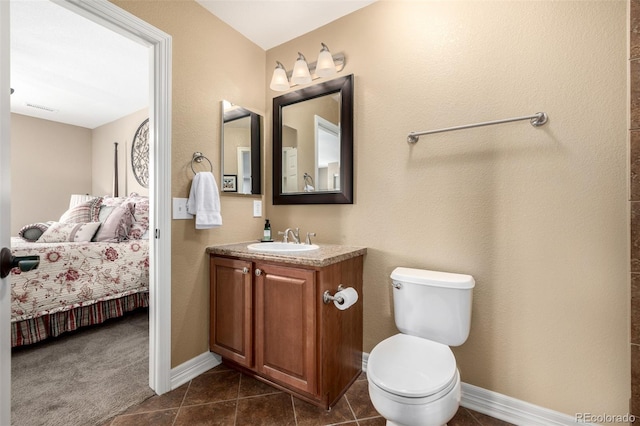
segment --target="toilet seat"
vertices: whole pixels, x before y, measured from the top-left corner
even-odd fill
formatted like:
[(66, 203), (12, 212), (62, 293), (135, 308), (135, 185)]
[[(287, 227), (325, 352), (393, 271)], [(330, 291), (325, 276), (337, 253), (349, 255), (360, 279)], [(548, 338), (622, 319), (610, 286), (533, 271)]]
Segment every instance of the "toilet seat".
[(371, 351), (367, 363), (367, 375), (371, 383), (386, 392), (396, 397), (416, 399), (415, 404), (426, 399), (431, 400), (449, 391), (455, 384), (458, 375), (455, 358), (451, 350), (448, 346), (422, 338), (403, 334), (397, 334), (381, 342)]

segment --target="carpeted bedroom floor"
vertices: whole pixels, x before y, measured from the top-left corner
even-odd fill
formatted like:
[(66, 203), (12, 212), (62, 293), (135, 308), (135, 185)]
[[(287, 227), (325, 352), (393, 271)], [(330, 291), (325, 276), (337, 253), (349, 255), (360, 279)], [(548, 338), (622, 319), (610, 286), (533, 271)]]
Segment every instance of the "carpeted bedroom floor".
[(12, 426), (98, 425), (155, 394), (148, 386), (148, 310), (144, 309), (129, 314), (121, 318), (107, 321), (101, 325), (79, 330), (42, 343), (12, 350)]

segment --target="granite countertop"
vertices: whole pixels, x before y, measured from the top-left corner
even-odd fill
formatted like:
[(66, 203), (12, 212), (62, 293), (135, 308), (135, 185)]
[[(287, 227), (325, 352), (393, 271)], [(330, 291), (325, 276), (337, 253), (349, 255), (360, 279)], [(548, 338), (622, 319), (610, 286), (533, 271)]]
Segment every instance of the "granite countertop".
[(257, 241), (246, 242), (220, 245), (211, 246), (207, 247), (206, 252), (210, 254), (247, 258), (255, 260), (262, 260), (279, 262), (317, 267), (323, 267), (355, 257), (366, 254), (367, 249), (363, 247), (313, 243), (319, 246), (320, 249), (303, 252), (279, 253), (271, 253), (252, 251), (246, 247), (250, 244), (256, 243)]

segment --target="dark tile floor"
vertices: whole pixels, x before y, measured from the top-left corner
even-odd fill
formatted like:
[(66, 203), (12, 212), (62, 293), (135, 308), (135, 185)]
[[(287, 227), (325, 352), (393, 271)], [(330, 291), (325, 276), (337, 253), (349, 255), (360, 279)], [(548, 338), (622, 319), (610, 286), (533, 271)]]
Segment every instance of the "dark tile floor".
[[(130, 409), (102, 426), (136, 426), (145, 425), (194, 426), (198, 425), (243, 426), (318, 426), (342, 424), (357, 426), (384, 426), (386, 422), (375, 410), (369, 399), (366, 376), (362, 374), (335, 406), (329, 412), (280, 391), (257, 380), (221, 365), (203, 374), (184, 385), (166, 394), (153, 397)], [(505, 426), (509, 423), (461, 407), (456, 415), (447, 425), (451, 426)]]

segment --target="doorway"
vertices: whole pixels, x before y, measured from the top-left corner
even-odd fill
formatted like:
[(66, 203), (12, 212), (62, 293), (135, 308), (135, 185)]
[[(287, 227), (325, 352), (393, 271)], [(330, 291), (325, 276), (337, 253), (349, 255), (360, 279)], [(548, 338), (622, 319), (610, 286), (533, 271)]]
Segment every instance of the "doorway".
[(55, 3), (83, 16), (92, 21), (150, 48), (150, 119), (149, 124), (150, 134), (154, 136), (150, 145), (149, 193), (151, 214), (149, 218), (150, 240), (150, 262), (149, 331), (149, 385), (158, 395), (170, 391), (171, 348), (170, 343), (171, 317), (171, 215), (170, 207), (171, 171), (171, 67), (172, 41), (169, 35), (114, 5), (106, 0), (95, 0), (91, 2), (77, 2), (70, 0), (54, 0)]
[[(170, 300), (171, 252), (170, 194), (171, 172), (171, 37), (159, 30), (105, 0), (97, 0), (90, 2), (78, 2), (63, 0), (53, 0), (59, 5), (147, 47), (150, 53), (151, 82), (150, 87), (150, 129), (153, 139), (150, 148), (149, 196), (150, 200), (150, 269), (149, 350), (149, 385), (158, 395), (170, 391), (170, 340), (171, 318)], [(3, 100), (0, 119), (4, 123), (8, 123), (10, 114), (7, 105), (9, 97), (9, 79), (3, 67), (1, 78)], [(10, 407), (10, 381), (3, 379), (0, 388), (0, 407)], [(10, 351), (2, 350), (0, 354), (1, 376), (8, 377), (10, 369)], [(0, 307), (1, 318), (9, 318), (8, 295), (2, 293)], [(6, 5), (0, 12), (0, 27), (8, 28), (10, 23), (8, 10), (10, 6)], [(8, 132), (2, 132), (3, 166), (9, 162), (5, 155), (8, 150)], [(0, 211), (6, 212), (8, 208), (6, 204), (10, 198), (10, 192), (3, 188), (3, 196), (0, 202)], [(7, 65), (10, 60), (7, 49), (2, 49), (2, 62)], [(0, 418), (0, 424), (8, 423), (7, 410), (3, 409)], [(7, 30), (2, 35), (3, 46), (7, 46)], [(7, 234), (2, 232), (2, 243), (8, 245)]]

